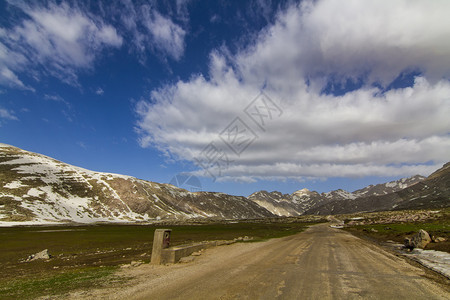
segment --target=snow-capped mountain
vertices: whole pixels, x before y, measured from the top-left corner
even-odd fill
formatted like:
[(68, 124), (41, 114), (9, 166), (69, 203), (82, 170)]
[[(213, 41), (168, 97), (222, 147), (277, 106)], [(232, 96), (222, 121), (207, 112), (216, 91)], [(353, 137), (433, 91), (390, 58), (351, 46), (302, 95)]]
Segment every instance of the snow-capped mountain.
[(249, 196), (248, 199), (263, 207), (274, 214), (278, 216), (295, 216), (299, 215), (298, 213), (298, 209), (292, 201), (291, 195), (287, 194), (283, 194), (277, 191), (270, 192), (264, 191), (258, 191)]
[(30, 152), (8, 145), (0, 144), (0, 225), (23, 224), (39, 224), (53, 222), (75, 222), (86, 223), (103, 221), (108, 222), (149, 221), (171, 219), (204, 218), (239, 219), (270, 217), (275, 216), (262, 207), (244, 197), (233, 196), (221, 193), (197, 192), (193, 193), (169, 184), (162, 184), (138, 179), (133, 177), (115, 174), (95, 172), (70, 165), (40, 154)]
[(374, 185), (370, 185), (362, 189), (353, 192), (352, 194), (357, 198), (371, 196), (379, 196), (388, 194), (393, 193), (406, 188), (426, 179), (426, 177), (420, 175), (416, 175), (408, 178), (403, 178), (399, 180), (393, 181), (387, 183)]
[(436, 171), (428, 177), (416, 176), (409, 178), (374, 186), (370, 186), (364, 189), (353, 192), (359, 197), (342, 200), (336, 200), (320, 205), (314, 207), (305, 212), (307, 214), (315, 214), (322, 215), (377, 211), (413, 209), (438, 209), (450, 206), (450, 163), (447, 163), (440, 169)]
[(333, 203), (333, 207), (340, 205), (341, 201), (345, 201), (372, 196), (378, 196), (390, 194), (396, 192), (413, 185), (425, 179), (423, 176), (417, 175), (412, 177), (389, 182), (382, 184), (372, 185), (356, 191), (350, 192), (340, 189), (320, 194), (314, 191), (310, 191), (307, 189), (302, 189), (290, 194), (282, 194), (276, 191), (273, 192), (261, 191), (254, 193), (248, 197), (251, 200), (275, 214), (279, 216), (297, 216), (311, 211), (328, 203)]

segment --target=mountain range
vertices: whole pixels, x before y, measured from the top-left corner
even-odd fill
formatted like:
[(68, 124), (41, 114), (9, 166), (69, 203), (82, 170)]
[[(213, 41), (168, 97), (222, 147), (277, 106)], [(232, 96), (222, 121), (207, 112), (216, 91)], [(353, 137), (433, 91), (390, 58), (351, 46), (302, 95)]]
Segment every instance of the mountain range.
[(438, 209), (450, 206), (450, 163), (446, 163), (443, 167), (439, 169), (426, 178), (404, 188), (396, 190), (390, 193), (374, 195), (361, 195), (353, 199), (346, 199), (345, 201), (333, 200), (323, 205), (317, 206), (305, 211), (305, 214), (313, 214), (324, 215), (373, 211), (401, 210), (408, 209)]
[(273, 213), (279, 216), (299, 216), (297, 215), (316, 213), (318, 208), (337, 205), (338, 206), (351, 200), (372, 197), (382, 196), (396, 192), (413, 185), (425, 179), (423, 176), (417, 175), (412, 177), (389, 182), (384, 184), (370, 185), (362, 189), (350, 192), (340, 189), (325, 193), (320, 194), (314, 191), (310, 191), (306, 189), (299, 190), (291, 194), (282, 194), (276, 191), (273, 192), (261, 191), (251, 194), (248, 198), (259, 205), (264, 207)]
[(210, 192), (191, 192), (172, 185), (147, 181), (124, 175), (96, 172), (73, 166), (43, 155), (27, 151), (5, 144), (0, 144), (0, 226), (27, 224), (66, 223), (71, 222), (82, 223), (105, 222), (151, 222), (163, 220), (183, 220), (197, 218), (222, 219), (257, 219), (271, 217), (297, 216), (305, 214), (314, 214), (323, 215), (367, 211), (424, 208), (437, 208), (449, 206), (450, 162), (427, 178), (419, 175), (382, 184), (374, 185), (352, 192), (337, 190), (321, 194), (303, 188), (289, 195), (278, 192), (259, 191), (247, 197)]

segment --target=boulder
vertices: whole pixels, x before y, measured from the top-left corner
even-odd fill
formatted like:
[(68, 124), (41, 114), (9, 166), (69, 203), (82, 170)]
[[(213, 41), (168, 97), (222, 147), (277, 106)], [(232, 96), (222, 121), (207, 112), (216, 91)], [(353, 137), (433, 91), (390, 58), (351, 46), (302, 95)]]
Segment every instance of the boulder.
[(46, 260), (51, 258), (51, 256), (48, 251), (48, 249), (46, 249), (42, 251), (35, 254), (30, 255), (27, 259), (26, 261), (32, 261), (40, 259), (44, 259)]
[(415, 248), (419, 248), (424, 249), (431, 241), (430, 235), (424, 230), (420, 229), (418, 233), (410, 237), (405, 238), (404, 243), (404, 247), (407, 249), (411, 250)]

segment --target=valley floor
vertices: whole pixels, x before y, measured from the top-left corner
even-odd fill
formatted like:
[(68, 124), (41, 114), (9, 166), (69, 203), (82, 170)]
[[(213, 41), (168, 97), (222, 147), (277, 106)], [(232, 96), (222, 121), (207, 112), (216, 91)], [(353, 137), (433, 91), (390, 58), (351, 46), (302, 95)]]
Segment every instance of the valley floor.
[(358, 238), (343, 230), (330, 228), (328, 223), (311, 227), (303, 233), (259, 243), (234, 244), (208, 250), (191, 263), (162, 266), (143, 265), (139, 267), (123, 269), (120, 275), (135, 277), (124, 286), (72, 293), (69, 298), (78, 299), (241, 299), (412, 299), (450, 299), (450, 283), (443, 278), (441, 283), (431, 280), (428, 271), (413, 265), (370, 242)]

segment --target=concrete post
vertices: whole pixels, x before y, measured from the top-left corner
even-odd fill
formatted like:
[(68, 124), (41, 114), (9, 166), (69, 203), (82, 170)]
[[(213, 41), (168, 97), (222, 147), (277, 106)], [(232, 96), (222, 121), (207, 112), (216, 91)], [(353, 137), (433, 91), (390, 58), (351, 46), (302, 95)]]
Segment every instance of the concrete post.
[(170, 229), (156, 229), (154, 235), (153, 245), (151, 257), (151, 264), (155, 264), (159, 265), (161, 262), (162, 249), (168, 248), (170, 245), (170, 235), (172, 230)]

